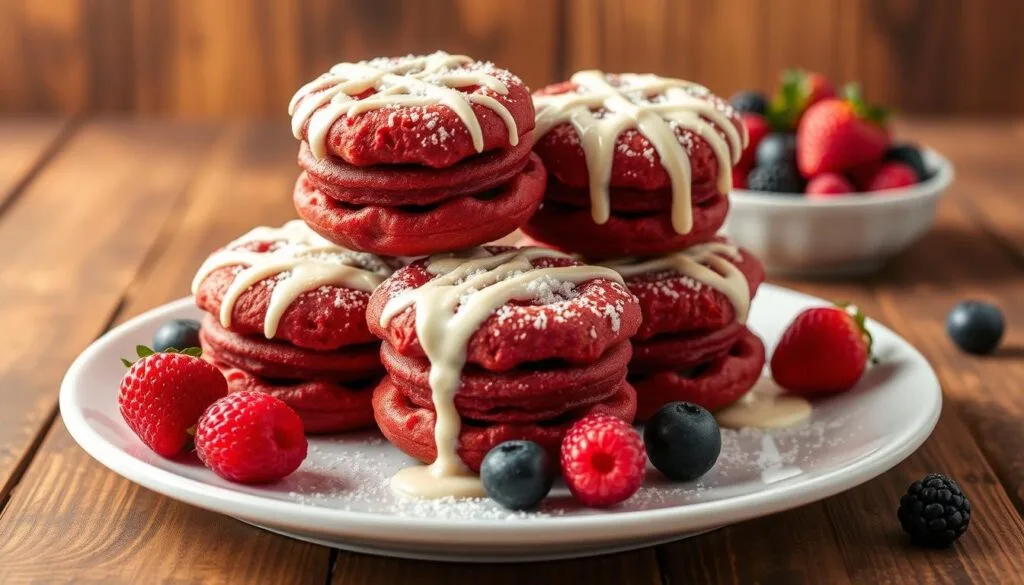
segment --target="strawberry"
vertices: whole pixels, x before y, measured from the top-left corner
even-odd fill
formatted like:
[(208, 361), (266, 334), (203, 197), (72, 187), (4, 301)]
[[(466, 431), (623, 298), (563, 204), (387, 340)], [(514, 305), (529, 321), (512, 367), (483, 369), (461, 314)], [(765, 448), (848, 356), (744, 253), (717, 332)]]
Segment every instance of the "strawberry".
[[(761, 141), (770, 131), (770, 127), (766, 119), (762, 116), (752, 113), (745, 113), (741, 115), (742, 121), (747, 130), (748, 136), (748, 142), (746, 147), (743, 151), (742, 155), (734, 170), (739, 170), (744, 177), (754, 165), (756, 152), (758, 146)], [(734, 187), (739, 188), (735, 183), (735, 172), (734, 175)]]
[(161, 456), (170, 457), (179, 454), (191, 440), (191, 431), (207, 407), (219, 398), (227, 394), (227, 382), (219, 370), (199, 357), (199, 348), (192, 348), (178, 352), (155, 353), (149, 348), (138, 346), (137, 351), (140, 359), (133, 363), (122, 360), (130, 368), (121, 381), (117, 400), (121, 414), (128, 425), (148, 447)]
[(918, 177), (914, 169), (905, 163), (897, 162), (889, 162), (874, 166), (867, 172), (863, 176), (861, 187), (863, 191), (878, 191), (908, 187), (918, 182)]
[(842, 175), (835, 173), (824, 173), (811, 180), (807, 185), (805, 192), (810, 199), (820, 199), (829, 198), (838, 195), (843, 195), (854, 193), (855, 189), (848, 179)]
[(853, 306), (840, 306), (811, 308), (799, 314), (784, 332), (771, 359), (772, 377), (779, 386), (795, 394), (807, 396), (834, 394), (852, 388), (861, 377), (871, 356), (872, 337), (865, 327), (865, 316)]
[(798, 127), (801, 118), (809, 107), (822, 100), (835, 97), (837, 92), (829, 80), (823, 74), (797, 69), (791, 69), (783, 72), (780, 87), (770, 106), (769, 115), (773, 127), (779, 130), (791, 130)]
[(890, 139), (884, 127), (885, 113), (881, 110), (867, 105), (860, 99), (859, 92), (855, 86), (848, 88), (846, 100), (831, 98), (820, 101), (807, 110), (797, 130), (797, 162), (802, 175), (811, 178), (825, 172), (840, 172), (880, 160), (887, 150)]

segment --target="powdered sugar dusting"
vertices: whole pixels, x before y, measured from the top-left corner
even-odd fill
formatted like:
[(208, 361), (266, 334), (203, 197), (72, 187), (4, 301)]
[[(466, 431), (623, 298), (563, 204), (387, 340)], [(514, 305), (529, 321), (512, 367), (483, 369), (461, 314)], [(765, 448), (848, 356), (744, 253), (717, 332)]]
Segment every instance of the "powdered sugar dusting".
[(560, 480), (549, 497), (538, 510), (526, 512), (507, 511), (488, 499), (457, 500), (450, 498), (427, 500), (407, 498), (391, 492), (387, 481), (397, 470), (415, 463), (374, 432), (334, 437), (311, 437), (309, 454), (299, 471), (279, 484), (262, 489), (237, 486), (233, 488), (311, 506), (412, 518), (442, 519), (457, 522), (481, 521), (520, 522), (569, 516), (606, 514), (671, 507), (724, 499), (762, 490), (772, 484), (794, 480), (804, 474), (847, 463), (856, 457), (856, 450), (844, 448), (851, 435), (861, 429), (844, 416), (828, 416), (799, 427), (768, 432), (754, 429), (722, 430), (722, 453), (716, 466), (700, 480), (687, 483), (670, 483), (650, 467), (644, 485), (636, 495), (622, 505), (606, 511), (589, 510), (576, 505)]

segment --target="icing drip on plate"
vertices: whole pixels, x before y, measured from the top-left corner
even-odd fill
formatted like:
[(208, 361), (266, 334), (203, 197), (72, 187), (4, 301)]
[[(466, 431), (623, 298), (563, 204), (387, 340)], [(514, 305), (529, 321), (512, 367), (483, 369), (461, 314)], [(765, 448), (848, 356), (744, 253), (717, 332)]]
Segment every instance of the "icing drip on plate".
[(736, 322), (745, 323), (751, 303), (749, 286), (745, 274), (732, 263), (741, 259), (738, 248), (732, 245), (720, 242), (711, 242), (693, 246), (687, 249), (657, 258), (644, 260), (622, 259), (603, 264), (613, 269), (626, 278), (648, 273), (670, 270), (716, 289), (728, 298), (734, 309)]
[[(506, 123), (510, 145), (517, 146), (519, 137), (517, 126), (509, 110), (486, 91), (498, 95), (508, 95), (508, 88), (498, 77), (487, 73), (487, 65), (477, 66), (472, 58), (439, 51), (425, 56), (409, 56), (398, 58), (380, 58), (368, 61), (336, 64), (326, 73), (299, 89), (290, 102), (288, 112), (292, 117), (292, 130), (295, 137), (301, 140), (303, 128), (308, 124), (306, 139), (315, 158), (321, 159), (326, 156), (328, 131), (342, 116), (352, 116), (376, 109), (392, 107), (442, 105), (447, 106), (458, 116), (471, 136), (475, 150), (480, 153), (484, 147), (482, 129), (471, 105), (479, 104), (495, 112)], [(479, 87), (471, 93), (458, 89), (471, 87)], [(372, 94), (360, 99), (360, 95), (372, 90)]]
[(717, 412), (715, 416), (721, 426), (736, 429), (748, 427), (763, 429), (776, 429), (790, 427), (805, 423), (811, 418), (812, 406), (810, 402), (799, 396), (784, 393), (770, 378), (762, 377), (748, 393), (735, 403)]
[(576, 92), (548, 95), (535, 95), (537, 137), (564, 123), (572, 124), (579, 136), (588, 168), (592, 216), (597, 224), (606, 224), (610, 215), (609, 186), (614, 152), (619, 135), (628, 130), (636, 129), (651, 143), (671, 181), (672, 195), (671, 220), (676, 233), (690, 233), (693, 223), (691, 204), (691, 167), (689, 157), (680, 140), (677, 130), (690, 130), (705, 140), (715, 153), (718, 163), (718, 190), (724, 194), (731, 188), (731, 168), (739, 159), (748, 139), (745, 127), (739, 130), (721, 108), (706, 98), (711, 95), (708, 89), (693, 82), (650, 75), (630, 74), (610, 75), (594, 69), (575, 73), (570, 79), (576, 86)]
[(391, 298), (384, 308), (379, 322), (386, 327), (392, 318), (411, 307), (415, 307), (416, 317), (415, 327), (419, 342), (430, 362), (429, 380), (436, 417), (434, 436), (438, 456), (428, 468), (414, 467), (403, 469), (392, 480), (392, 487), (403, 494), (422, 497), (471, 494), (462, 478), (473, 477), (457, 454), (461, 421), (454, 402), (466, 356), (469, 340), (485, 320), (511, 300), (543, 302), (540, 283), (552, 280), (576, 284), (595, 279), (606, 279), (622, 283), (621, 277), (609, 268), (594, 266), (576, 266), (533, 268), (531, 261), (543, 258), (570, 258), (564, 254), (544, 248), (521, 248), (493, 254), (481, 247), (467, 251), (430, 257), (427, 262), (427, 271), (438, 276), (418, 288), (404, 291)]
[[(211, 273), (221, 268), (235, 266), (239, 267), (221, 302), (219, 319), (222, 326), (229, 329), (236, 302), (243, 292), (259, 282), (275, 276), (264, 322), (264, 335), (269, 339), (274, 338), (281, 318), (287, 309), (300, 294), (326, 286), (338, 286), (371, 293), (391, 272), (391, 268), (376, 255), (351, 251), (330, 242), (315, 233), (300, 220), (292, 220), (280, 227), (257, 227), (211, 255), (200, 267), (192, 283), (193, 295)], [(253, 244), (268, 244), (270, 248), (262, 252), (251, 250)]]

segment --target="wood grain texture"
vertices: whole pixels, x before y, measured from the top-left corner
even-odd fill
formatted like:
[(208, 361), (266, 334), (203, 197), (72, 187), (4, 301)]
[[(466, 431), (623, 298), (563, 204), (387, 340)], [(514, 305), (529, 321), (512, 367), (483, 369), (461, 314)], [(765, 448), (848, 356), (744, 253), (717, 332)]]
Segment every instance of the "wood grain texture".
[(0, 126), (0, 209), (25, 186), (29, 183), (36, 173), (61, 146), (62, 133), (71, 129), (73, 122), (68, 119), (38, 118), (20, 118), (3, 122)]
[(743, 87), (770, 88), (783, 67), (802, 66), (822, 71), (838, 81), (862, 80), (869, 96), (904, 112), (993, 114), (1024, 112), (1024, 36), (1017, 31), (1024, 14), (1024, 3), (999, 0), (627, 0), (297, 0), (291, 3), (268, 0), (55, 0), (0, 0), (0, 54), (18, 56), (0, 61), (0, 112), (55, 112), (114, 111), (194, 117), (280, 117), (294, 89), (337, 61), (444, 49), (494, 61), (516, 72), (533, 88), (553, 82), (580, 68), (595, 67), (621, 71), (649, 71), (692, 78), (725, 95)]
[(0, 0), (0, 52), (20, 58), (0, 60), (0, 112), (54, 112), (113, 111), (220, 118), (282, 116), (295, 89), (339, 61), (444, 49), (494, 61), (517, 72), (528, 84), (540, 85), (558, 77), (555, 65), (559, 51), (556, 45), (558, 2), (531, 0), (511, 3), (500, 0), (385, 0), (365, 1), (301, 0), (293, 3), (268, 0), (59, 0), (51, 3), (28, 0)]
[(24, 460), (54, 412), (61, 373), (81, 349), (102, 332), (160, 228), (172, 212), (211, 135), (202, 128), (124, 123), (95, 123), (84, 126), (0, 218), (0, 246), (6, 253), (0, 273), (0, 320), (7, 331), (19, 332), (19, 343), (12, 343), (0, 356), (0, 439), (0, 502), (5, 498)]
[[(330, 550), (264, 532), (230, 518), (210, 513), (157, 495), (111, 473), (78, 448), (59, 419), (43, 443), (0, 520), (0, 583), (40, 580), (106, 583), (133, 583), (143, 574), (147, 583), (323, 583), (329, 570)], [(160, 230), (144, 267), (126, 290), (117, 322), (188, 293), (187, 287), (196, 268), (210, 252), (258, 223), (282, 223), (294, 215), (289, 194), (294, 181), (296, 145), (281, 124), (229, 128), (218, 140), (188, 190), (174, 218)]]
[(629, 585), (661, 585), (653, 548), (640, 551), (585, 559), (527, 564), (458, 564), (390, 559), (340, 552), (333, 574), (332, 585), (369, 585), (397, 583), (413, 583), (425, 585), (443, 585), (465, 583), (496, 585), (545, 584), (558, 585), (573, 583)]
[[(940, 208), (934, 230), (926, 238), (877, 277), (880, 299), (890, 321), (930, 358), (944, 384), (947, 396), (954, 402), (1019, 509), (1024, 511), (1024, 457), (1019, 446), (1024, 443), (1024, 427), (1019, 423), (1024, 414), (1024, 365), (1019, 358), (1024, 354), (1024, 332), (1014, 326), (1024, 314), (1024, 256), (1022, 252), (1024, 225), (1018, 195), (1024, 176), (1018, 154), (1024, 146), (1024, 133), (1020, 124), (1008, 123), (943, 132), (925, 125), (910, 124), (905, 133), (919, 137), (951, 158), (957, 166), (957, 179)], [(949, 340), (944, 331), (944, 317), (956, 303), (969, 297), (994, 302), (1005, 311), (1009, 326), (1002, 350), (992, 357), (982, 358), (961, 353)]]
[[(726, 0), (721, 2), (644, 0), (626, 3), (613, 0), (568, 0), (567, 37), (567, 71), (596, 66), (614, 70), (652, 71), (696, 80), (725, 95), (743, 88), (772, 88), (782, 68), (798, 66), (819, 70), (838, 82), (861, 80), (869, 97), (901, 111), (920, 113), (1007, 113), (1024, 111), (1024, 64), (1017, 58), (1024, 49), (1024, 41), (1018, 28), (1024, 5), (998, 0)], [(997, 91), (978, 91), (996, 87)]]

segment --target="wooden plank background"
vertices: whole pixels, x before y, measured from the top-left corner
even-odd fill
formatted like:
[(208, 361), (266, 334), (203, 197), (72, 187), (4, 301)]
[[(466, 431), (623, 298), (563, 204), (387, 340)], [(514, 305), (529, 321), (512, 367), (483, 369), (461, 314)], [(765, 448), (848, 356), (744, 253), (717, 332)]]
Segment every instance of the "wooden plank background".
[(1024, 1), (1007, 0), (295, 0), (0, 0), (0, 113), (124, 112), (190, 118), (281, 116), (293, 90), (336, 61), (444, 49), (494, 61), (514, 71), (536, 88), (584, 67), (656, 72), (695, 79), (724, 94), (743, 87), (769, 87), (783, 67), (799, 65), (820, 70), (839, 80), (861, 80), (872, 97), (907, 113), (1024, 114)]

